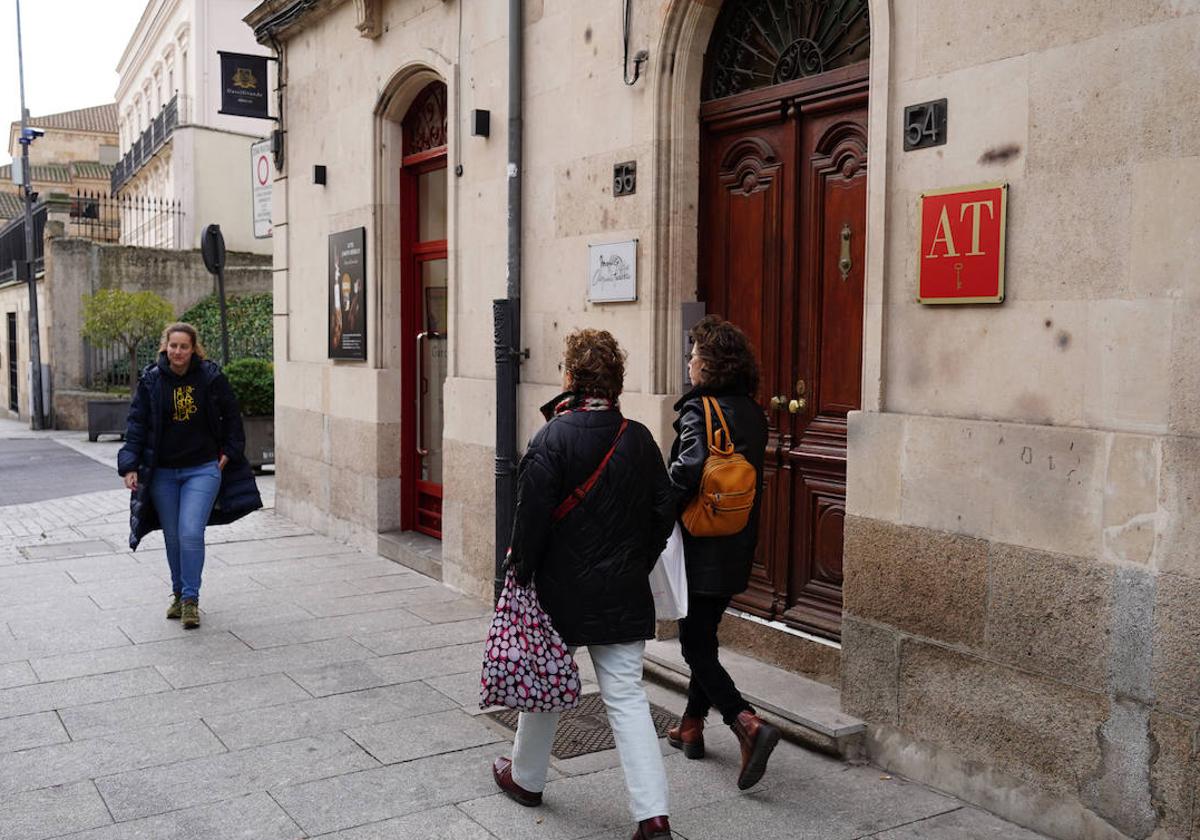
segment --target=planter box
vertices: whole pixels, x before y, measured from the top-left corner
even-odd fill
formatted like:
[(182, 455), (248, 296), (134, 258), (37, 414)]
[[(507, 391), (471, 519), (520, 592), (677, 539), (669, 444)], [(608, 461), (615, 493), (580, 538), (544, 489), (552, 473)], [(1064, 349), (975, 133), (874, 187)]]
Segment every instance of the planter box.
[(257, 417), (243, 416), (243, 423), (246, 441), (245, 446), (245, 455), (250, 465), (255, 468), (259, 468), (267, 464), (274, 464), (274, 427), (273, 416), (261, 416)]
[(100, 434), (114, 434), (120, 436), (123, 440), (126, 429), (126, 420), (130, 405), (129, 400), (113, 401), (88, 400), (87, 405), (87, 429), (89, 441), (96, 441)]

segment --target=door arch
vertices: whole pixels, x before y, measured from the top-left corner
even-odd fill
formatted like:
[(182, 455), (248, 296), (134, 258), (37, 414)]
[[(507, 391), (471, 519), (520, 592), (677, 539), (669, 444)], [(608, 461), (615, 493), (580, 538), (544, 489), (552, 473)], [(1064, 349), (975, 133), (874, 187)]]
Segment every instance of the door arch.
[(745, 330), (759, 352), (763, 376), (759, 399), (770, 425), (762, 531), (749, 589), (734, 602), (743, 610), (825, 637), (839, 638), (842, 601), (842, 535), (845, 513), (847, 412), (861, 408), (867, 187), (867, 114), (869, 77), (870, 21), (867, 1), (751, 0), (725, 4), (716, 18), (706, 53), (701, 83), (698, 296), (710, 311), (726, 316)]
[(448, 360), (448, 339), (447, 86), (437, 79), (427, 84), (415, 97), (401, 121), (402, 158), (399, 176), (401, 285), (400, 308), (402, 420), (401, 425), (401, 527), (441, 539), (443, 463), (442, 459), (443, 395)]

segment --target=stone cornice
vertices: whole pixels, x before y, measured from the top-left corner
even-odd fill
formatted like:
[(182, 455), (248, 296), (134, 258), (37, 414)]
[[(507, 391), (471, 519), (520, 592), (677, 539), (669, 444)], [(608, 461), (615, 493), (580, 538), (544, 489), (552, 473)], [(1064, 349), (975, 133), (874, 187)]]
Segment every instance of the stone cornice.
[(268, 44), (273, 40), (286, 40), (313, 23), (322, 18), (347, 0), (265, 0), (242, 20), (253, 29), (256, 40), (262, 44)]
[(379, 37), (382, 31), (380, 0), (355, 0), (358, 21), (356, 27), (362, 36), (373, 39)]
[(136, 29), (128, 42), (117, 67), (120, 78), (115, 98), (119, 102), (128, 90), (138, 70), (145, 62), (152, 46), (180, 4), (180, 0), (155, 0), (147, 5)]
[[(253, 30), (259, 43), (267, 43), (272, 39), (285, 40), (327, 15), (347, 0), (265, 0), (243, 19)], [(356, 16), (356, 28), (362, 37), (376, 39), (383, 33), (381, 0), (354, 0)]]

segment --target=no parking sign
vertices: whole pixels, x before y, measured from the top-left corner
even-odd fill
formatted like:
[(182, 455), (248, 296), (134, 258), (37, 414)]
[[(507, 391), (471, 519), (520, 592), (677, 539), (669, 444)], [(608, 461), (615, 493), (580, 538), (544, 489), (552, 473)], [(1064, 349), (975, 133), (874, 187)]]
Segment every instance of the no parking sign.
[(265, 139), (252, 144), (251, 150), (252, 205), (254, 237), (260, 239), (272, 237), (272, 210), (271, 143), (270, 139)]

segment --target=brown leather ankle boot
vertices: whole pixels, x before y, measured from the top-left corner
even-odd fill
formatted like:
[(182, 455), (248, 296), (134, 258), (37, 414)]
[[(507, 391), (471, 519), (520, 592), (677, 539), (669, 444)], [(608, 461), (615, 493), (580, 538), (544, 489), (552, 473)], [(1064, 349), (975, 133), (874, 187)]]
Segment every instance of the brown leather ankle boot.
[(671, 840), (671, 830), (667, 816), (659, 816), (640, 821), (636, 832), (631, 840)]
[(745, 711), (738, 714), (736, 722), (730, 726), (740, 743), (742, 762), (737, 784), (739, 790), (746, 790), (758, 782), (764, 775), (769, 757), (781, 737), (780, 730), (764, 721), (751, 711)]
[(686, 757), (690, 759), (702, 759), (705, 755), (705, 749), (703, 733), (705, 718), (689, 716), (685, 714), (678, 725), (668, 730), (667, 737), (669, 744), (677, 749), (681, 749)]

